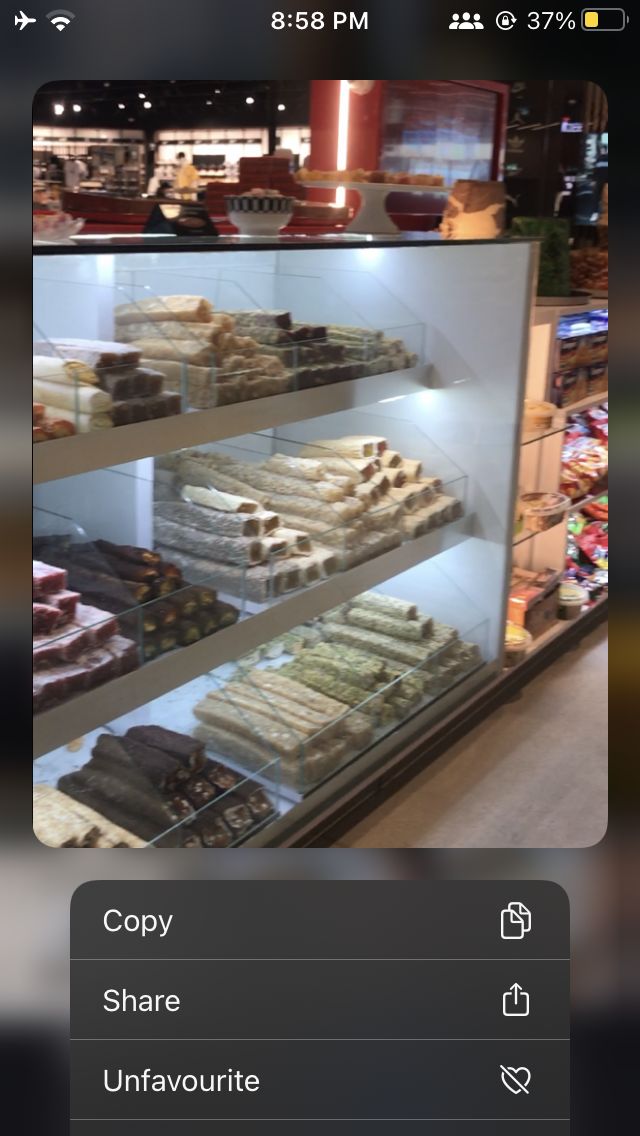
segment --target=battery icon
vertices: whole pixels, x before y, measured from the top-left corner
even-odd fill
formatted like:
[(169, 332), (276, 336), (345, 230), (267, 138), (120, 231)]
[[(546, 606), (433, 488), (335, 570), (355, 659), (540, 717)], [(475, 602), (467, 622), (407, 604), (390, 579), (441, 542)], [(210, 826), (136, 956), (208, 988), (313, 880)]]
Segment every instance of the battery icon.
[(624, 10), (620, 8), (592, 8), (582, 10), (582, 29), (589, 31), (621, 31), (625, 29), (629, 18)]

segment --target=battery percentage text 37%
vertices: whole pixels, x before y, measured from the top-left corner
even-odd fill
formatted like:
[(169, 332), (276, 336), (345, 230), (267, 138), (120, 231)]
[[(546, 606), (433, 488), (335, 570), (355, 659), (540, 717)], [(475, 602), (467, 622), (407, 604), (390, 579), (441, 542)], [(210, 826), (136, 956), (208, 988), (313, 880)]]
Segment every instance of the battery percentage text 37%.
[(573, 12), (549, 11), (537, 12), (533, 11), (528, 13), (528, 22), (527, 26), (529, 30), (548, 30), (551, 25), (557, 25), (557, 30), (574, 30), (576, 27), (576, 21)]

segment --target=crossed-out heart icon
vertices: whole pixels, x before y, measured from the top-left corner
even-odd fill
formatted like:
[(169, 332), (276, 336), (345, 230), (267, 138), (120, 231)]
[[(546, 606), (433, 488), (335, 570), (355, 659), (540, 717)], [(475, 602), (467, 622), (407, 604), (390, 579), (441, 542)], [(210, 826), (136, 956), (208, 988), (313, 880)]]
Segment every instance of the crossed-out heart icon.
[(502, 1083), (509, 1091), (515, 1095), (522, 1093), (529, 1094), (529, 1087), (531, 1080), (531, 1071), (526, 1067), (507, 1067), (500, 1065)]

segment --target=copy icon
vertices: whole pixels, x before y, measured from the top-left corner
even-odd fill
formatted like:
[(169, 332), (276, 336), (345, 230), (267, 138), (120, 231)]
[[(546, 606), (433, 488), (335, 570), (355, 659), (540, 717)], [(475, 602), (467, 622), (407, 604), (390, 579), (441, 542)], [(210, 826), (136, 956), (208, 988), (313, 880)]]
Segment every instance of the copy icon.
[(501, 939), (506, 940), (521, 940), (531, 929), (531, 912), (521, 901), (512, 901), (501, 911)]

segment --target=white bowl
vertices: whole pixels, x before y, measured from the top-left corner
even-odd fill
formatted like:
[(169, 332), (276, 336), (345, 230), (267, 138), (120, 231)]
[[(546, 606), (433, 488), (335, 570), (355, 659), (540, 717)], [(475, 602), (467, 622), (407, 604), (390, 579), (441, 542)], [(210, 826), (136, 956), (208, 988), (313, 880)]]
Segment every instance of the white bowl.
[(251, 195), (231, 195), (225, 197), (228, 220), (244, 235), (264, 236), (275, 235), (291, 221), (296, 199), (288, 197), (263, 197)]

